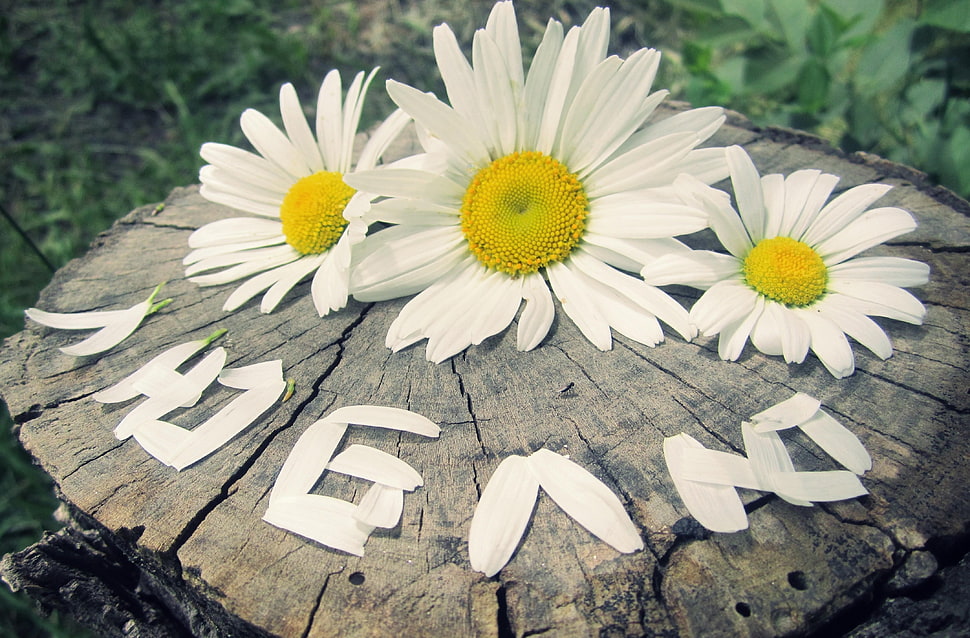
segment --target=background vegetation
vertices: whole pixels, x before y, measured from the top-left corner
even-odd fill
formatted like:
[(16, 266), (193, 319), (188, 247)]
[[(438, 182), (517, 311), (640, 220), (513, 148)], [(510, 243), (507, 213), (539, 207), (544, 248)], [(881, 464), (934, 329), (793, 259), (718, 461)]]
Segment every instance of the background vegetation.
[[(336, 67), (348, 74), (380, 64), (383, 75), (431, 90), (441, 89), (430, 48), (432, 27), (446, 20), (465, 44), (487, 15), (492, 0), (366, 0), (357, 3), (326, 0), (130, 1), (21, 0), (0, 10), (0, 244), (0, 338), (23, 329), (23, 308), (32, 305), (55, 269), (83, 252), (93, 237), (134, 207), (162, 200), (173, 187), (197, 182), (199, 145), (208, 140), (244, 144), (237, 122), (242, 109), (253, 106), (274, 117), (279, 84), (291, 80), (310, 105), (325, 71)], [(518, 0), (517, 9), (527, 54), (532, 51), (549, 16), (572, 25), (597, 4), (612, 5), (613, 29), (612, 51), (621, 54), (643, 46), (660, 47), (665, 55), (657, 85), (696, 105), (720, 104), (742, 112), (758, 123), (782, 125), (815, 132), (846, 150), (866, 150), (918, 168), (966, 198), (970, 186), (970, 2), (953, 0), (619, 0), (615, 2)], [(36, 541), (44, 530), (60, 527), (50, 516), (56, 505), (48, 480), (36, 470), (13, 436), (9, 415), (0, 415), (0, 554), (18, 550)], [(27, 598), (0, 586), (0, 634), (14, 636), (79, 635), (69, 621), (39, 616)], [(377, 82), (364, 117), (374, 122), (391, 107)]]

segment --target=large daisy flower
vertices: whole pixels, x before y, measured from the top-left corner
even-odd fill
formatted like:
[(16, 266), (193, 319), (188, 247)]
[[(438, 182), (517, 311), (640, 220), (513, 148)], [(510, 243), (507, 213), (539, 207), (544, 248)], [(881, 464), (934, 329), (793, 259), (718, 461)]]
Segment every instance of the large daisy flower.
[(884, 360), (892, 354), (892, 344), (883, 330), (869, 316), (880, 316), (920, 325), (926, 312), (921, 302), (901, 287), (922, 285), (928, 281), (929, 268), (925, 263), (889, 256), (857, 257), (863, 251), (916, 228), (916, 222), (910, 213), (895, 207), (867, 208), (890, 189), (888, 185), (870, 184), (852, 188), (825, 204), (840, 178), (814, 170), (799, 170), (786, 177), (775, 173), (761, 177), (745, 150), (735, 146), (725, 150), (739, 213), (732, 208), (727, 194), (711, 189), (700, 197), (700, 204), (709, 210), (712, 228), (730, 255), (701, 250), (665, 256), (645, 266), (641, 274), (654, 285), (681, 283), (707, 290), (691, 308), (690, 317), (704, 335), (720, 334), (718, 348), (722, 359), (736, 361), (749, 338), (757, 349), (766, 354), (783, 356), (787, 362), (802, 363), (810, 348), (834, 377), (841, 378), (854, 373), (854, 357), (846, 334)]
[(692, 175), (709, 184), (727, 175), (721, 152), (694, 149), (717, 130), (724, 118), (720, 108), (695, 109), (651, 124), (648, 120), (667, 93), (650, 91), (661, 56), (656, 50), (641, 49), (626, 59), (606, 56), (609, 33), (609, 10), (599, 8), (566, 35), (561, 24), (551, 19), (527, 73), (523, 69), (520, 41), (512, 2), (496, 3), (484, 28), (475, 34), (470, 65), (447, 24), (434, 29), (434, 50), (450, 103), (392, 80), (387, 87), (391, 98), (427, 132), (425, 164), (418, 168), (359, 172), (346, 178), (353, 187), (386, 196), (371, 209), (369, 218), (396, 225), (369, 236), (360, 248), (351, 281), (351, 292), (358, 300), (375, 301), (415, 294), (390, 327), (386, 343), (394, 351), (427, 338), (427, 359), (439, 362), (507, 328), (525, 299), (527, 303), (518, 321), (517, 348), (532, 350), (548, 332), (555, 313), (550, 286), (567, 314), (591, 342), (604, 351), (612, 347), (611, 328), (643, 344), (654, 345), (663, 339), (658, 317), (688, 340), (694, 335), (686, 311), (666, 294), (619, 269), (638, 271), (647, 260), (686, 247), (672, 237), (706, 228), (706, 213), (683, 203), (682, 194), (696, 187)]
[(241, 116), (241, 129), (260, 155), (224, 144), (205, 143), (200, 153), (209, 164), (200, 169), (201, 193), (208, 200), (258, 216), (222, 219), (205, 225), (190, 235), (189, 246), (193, 249), (184, 260), (190, 280), (206, 287), (249, 278), (228, 297), (223, 310), (232, 311), (265, 290), (260, 309), (268, 314), (295, 285), (314, 272), (311, 293), (317, 312), (322, 316), (346, 306), (352, 245), (360, 242), (368, 229), (359, 214), (372, 198), (348, 186), (342, 178), (353, 170), (373, 169), (384, 151), (411, 119), (398, 110), (377, 129), (361, 151), (355, 169), (351, 158), (366, 91), (377, 69), (366, 76), (357, 73), (342, 104), (341, 76), (334, 70), (327, 74), (319, 92), (316, 116), (316, 136), (311, 132), (293, 85), (285, 83), (280, 90), (280, 106), (285, 133), (259, 112), (248, 108)]

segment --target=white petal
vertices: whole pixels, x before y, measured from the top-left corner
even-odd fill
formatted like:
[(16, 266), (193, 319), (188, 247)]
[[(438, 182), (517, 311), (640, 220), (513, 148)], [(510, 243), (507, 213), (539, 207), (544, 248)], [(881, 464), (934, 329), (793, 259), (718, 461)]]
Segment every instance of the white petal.
[(403, 511), (404, 493), (402, 489), (386, 486), (380, 483), (374, 483), (365, 493), (353, 515), (355, 519), (367, 525), (389, 529), (397, 526)]
[(531, 518), (537, 497), (539, 484), (529, 467), (529, 463), (525, 457), (513, 455), (503, 460), (496, 469), (482, 493), (471, 523), (468, 540), (469, 557), (472, 568), (490, 577), (502, 569), (516, 549)]
[(767, 409), (752, 416), (750, 420), (755, 426), (755, 432), (761, 432), (790, 428), (809, 420), (818, 412), (821, 404), (819, 400), (803, 393), (799, 392), (791, 397)]
[(909, 292), (898, 287), (877, 282), (834, 279), (829, 282), (828, 288), (833, 292), (841, 293), (846, 298), (850, 299), (854, 309), (865, 314), (886, 317), (918, 325), (922, 324), (926, 310), (920, 301)]
[(282, 497), (306, 494), (314, 487), (343, 438), (348, 424), (327, 422), (321, 419), (312, 424), (300, 437), (291, 450), (279, 473), (270, 495), (271, 505)]
[(25, 315), (32, 320), (43, 325), (57, 329), (77, 330), (101, 328), (109, 324), (125, 320), (132, 310), (95, 311), (72, 313), (61, 313), (49, 312), (34, 308), (26, 308)]
[(868, 493), (856, 475), (847, 471), (834, 471), (796, 472), (785, 472), (775, 473), (772, 478), (773, 485), (777, 494), (784, 499), (791, 502), (800, 501), (828, 502), (848, 499), (864, 495)]
[(318, 93), (315, 124), (317, 139), (326, 170), (344, 172), (339, 169), (343, 153), (341, 147), (343, 122), (341, 100), (342, 85), (339, 72), (335, 69), (327, 73)]
[(930, 269), (928, 265), (922, 262), (894, 257), (882, 256), (857, 258), (842, 262), (828, 268), (829, 277), (835, 279), (847, 279), (861, 281), (870, 281), (902, 287), (919, 286), (928, 282)]
[(809, 309), (796, 309), (797, 314), (808, 326), (811, 333), (811, 349), (831, 374), (837, 378), (843, 378), (852, 374), (855, 369), (853, 352), (842, 330), (832, 321)]
[(664, 457), (672, 480), (681, 498), (691, 515), (704, 527), (714, 532), (735, 532), (749, 527), (743, 504), (735, 489), (731, 486), (703, 483), (682, 479), (681, 475), (688, 469), (684, 457), (684, 450), (691, 448), (704, 448), (699, 442), (685, 433), (665, 438), (663, 446)]
[(813, 246), (816, 251), (827, 265), (837, 264), (869, 248), (911, 231), (917, 227), (917, 223), (911, 214), (899, 208), (878, 208), (866, 212), (831, 237)]
[(765, 237), (764, 233), (766, 216), (761, 181), (757, 170), (747, 153), (740, 146), (731, 146), (725, 150), (731, 175), (732, 183), (738, 204), (738, 208), (745, 227), (752, 240), (756, 243)]
[(280, 90), (280, 109), (283, 122), (287, 135), (293, 144), (299, 151), (312, 173), (324, 170), (324, 165), (317, 142), (313, 135), (308, 124), (295, 89), (291, 83), (285, 83)]
[(127, 414), (114, 429), (115, 436), (119, 439), (127, 438), (145, 422), (155, 420), (180, 407), (189, 407), (195, 404), (209, 385), (217, 378), (227, 358), (227, 354), (224, 348), (216, 348), (182, 376), (172, 369), (151, 366), (134, 384), (134, 389), (150, 398)]
[(275, 526), (308, 538), (330, 547), (358, 556), (364, 556), (364, 545), (374, 527), (356, 520), (353, 515), (357, 508), (351, 503), (325, 496), (307, 494), (302, 496), (291, 496), (271, 503), (262, 519)]
[(546, 268), (553, 291), (559, 299), (563, 309), (584, 335), (598, 348), (603, 351), (611, 349), (612, 345), (612, 338), (609, 325), (595, 307), (581, 279), (561, 262), (556, 262)]
[(555, 309), (549, 289), (540, 273), (525, 276), (523, 280), (522, 295), (526, 303), (518, 322), (517, 333), (517, 350), (522, 351), (529, 351), (536, 347), (546, 336), (551, 326), (555, 316)]
[(724, 360), (734, 361), (738, 359), (749, 337), (751, 330), (761, 317), (765, 307), (765, 299), (759, 295), (755, 297), (755, 301), (752, 308), (747, 314), (743, 315), (721, 328), (718, 344), (718, 354)]
[(776, 488), (776, 480), (779, 474), (795, 472), (793, 464), (786, 448), (780, 437), (775, 431), (756, 432), (753, 425), (742, 421), (741, 430), (746, 452), (759, 483), (768, 486), (783, 499), (795, 505), (806, 506), (812, 505), (809, 501), (789, 496)]
[(871, 457), (856, 435), (846, 428), (823, 410), (819, 410), (808, 420), (799, 424), (799, 428), (824, 450), (837, 461), (856, 474), (862, 474), (871, 469), (872, 465)]
[(852, 188), (835, 198), (824, 207), (803, 235), (801, 241), (813, 246), (841, 232), (843, 228), (857, 219), (869, 205), (880, 198), (892, 188), (888, 185), (876, 184), (866, 184)]
[(529, 467), (536, 476), (541, 487), (562, 509), (582, 526), (618, 551), (628, 553), (643, 549), (642, 539), (619, 499), (608, 487), (584, 468), (560, 455), (543, 448), (528, 457)]
[(680, 451), (681, 457), (680, 464), (677, 470), (677, 476), (682, 480), (715, 485), (739, 487), (764, 491), (771, 491), (771, 486), (763, 483), (755, 473), (749, 460), (743, 456), (711, 450), (702, 447), (684, 446)]
[(254, 153), (228, 145), (216, 143), (206, 143), (201, 146), (200, 154), (203, 159), (218, 167), (267, 190), (276, 191), (285, 193), (292, 185), (294, 178), (266, 159)]
[(188, 245), (192, 248), (200, 248), (247, 242), (254, 240), (282, 237), (282, 230), (281, 223), (277, 220), (242, 217), (243, 218), (227, 218), (208, 223), (195, 231), (189, 236)]
[(369, 170), (375, 168), (386, 150), (398, 137), (408, 124), (412, 121), (409, 115), (402, 110), (398, 109), (385, 119), (382, 123), (370, 136), (361, 152), (356, 164), (357, 170)]
[(275, 205), (256, 202), (248, 198), (237, 195), (233, 193), (227, 193), (214, 188), (210, 188), (207, 184), (202, 184), (199, 191), (202, 196), (210, 201), (239, 210), (269, 218), (279, 219), (279, 205)]
[(253, 109), (246, 109), (240, 119), (241, 128), (246, 136), (256, 149), (265, 157), (294, 178), (301, 178), (312, 173), (305, 159), (285, 134), (281, 131), (263, 114)]
[(433, 438), (439, 437), (440, 428), (433, 422), (421, 415), (407, 410), (387, 406), (365, 405), (355, 405), (342, 407), (328, 414), (323, 420), (330, 423), (363, 425), (410, 432)]
[(423, 485), (423, 479), (416, 470), (404, 461), (378, 449), (363, 445), (353, 444), (331, 459), (327, 465), (327, 469), (336, 472), (353, 476), (403, 490), (412, 491), (417, 487)]
[[(286, 384), (281, 375), (277, 378), (264, 378), (231, 401), (212, 417), (192, 431), (192, 435), (179, 450), (175, 451), (171, 458), (162, 460), (176, 469), (181, 470), (212, 453), (246, 428), (277, 401), (285, 390)], [(236, 376), (248, 377), (247, 372), (240, 375), (233, 375), (235, 381), (243, 381)], [(233, 386), (220, 377), (222, 384)], [(273, 364), (279, 369), (279, 362), (267, 362)], [(262, 364), (257, 364), (248, 368), (254, 368)], [(224, 370), (223, 377), (227, 374)]]
[(152, 368), (157, 367), (174, 370), (194, 355), (209, 345), (210, 339), (201, 339), (184, 343), (169, 349), (153, 358), (147, 363), (117, 383), (92, 395), (93, 400), (103, 403), (113, 403), (122, 402), (138, 396), (140, 392), (134, 386), (139, 380), (149, 373)]
[(171, 457), (173, 450), (181, 448), (191, 436), (191, 432), (177, 425), (160, 420), (151, 419), (139, 422), (138, 427), (132, 432), (133, 437), (144, 450), (150, 455), (163, 463), (168, 464), (167, 460)]
[(858, 310), (858, 301), (837, 293), (829, 293), (814, 306), (822, 317), (834, 323), (839, 329), (882, 359), (887, 359), (893, 354), (893, 348), (890, 339), (877, 323)]
[(125, 315), (113, 321), (97, 332), (78, 343), (70, 346), (59, 348), (61, 352), (73, 356), (85, 356), (103, 352), (117, 345), (135, 331), (142, 322), (151, 306), (151, 302), (144, 302), (133, 307), (127, 311)]
[(389, 79), (387, 83), (387, 91), (392, 100), (418, 123), (447, 144), (449, 149), (457, 154), (460, 159), (473, 166), (483, 165), (489, 161), (489, 151), (471, 126), (468, 120), (433, 96)]
[(586, 227), (589, 232), (603, 235), (630, 238), (652, 238), (669, 237), (693, 233), (707, 227), (708, 217), (703, 211), (695, 207), (675, 203), (651, 202), (646, 196), (649, 191), (628, 191), (604, 197), (592, 203)]
[(698, 140), (695, 133), (689, 131), (669, 135), (643, 144), (618, 156), (592, 172), (584, 182), (586, 193), (591, 200), (614, 193), (642, 187), (644, 172), (662, 170), (686, 156)]
[(590, 288), (608, 289), (623, 297), (642, 310), (655, 316), (666, 323), (679, 333), (686, 341), (696, 336), (696, 332), (691, 324), (686, 310), (668, 295), (657, 288), (633, 277), (620, 272), (594, 258), (580, 248), (570, 258), (570, 262), (594, 281), (589, 284)]
[[(728, 326), (741, 319), (750, 316), (756, 308), (760, 316), (763, 301), (760, 307), (756, 306), (761, 296), (736, 279), (728, 279), (716, 283), (695, 302), (690, 312), (690, 318), (702, 333), (708, 336), (716, 334)], [(750, 327), (744, 336), (746, 341)]]
[(667, 254), (648, 263), (639, 271), (646, 283), (656, 286), (675, 284), (682, 284), (701, 289), (707, 289), (722, 280), (737, 277), (739, 270), (739, 263), (733, 256), (707, 251), (697, 250)]

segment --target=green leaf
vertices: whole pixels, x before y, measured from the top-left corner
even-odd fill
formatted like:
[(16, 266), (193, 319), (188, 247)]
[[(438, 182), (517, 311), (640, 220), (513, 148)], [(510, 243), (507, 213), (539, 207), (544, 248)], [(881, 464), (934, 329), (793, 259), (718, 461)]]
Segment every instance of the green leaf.
[(774, 18), (785, 39), (789, 49), (794, 52), (800, 52), (804, 50), (807, 32), (812, 19), (812, 12), (808, 2), (804, 0), (770, 0), (770, 7)]
[(846, 29), (847, 25), (838, 14), (823, 5), (817, 11), (807, 33), (807, 39), (810, 50), (819, 57), (825, 57), (831, 55), (837, 47), (839, 38)]
[(798, 78), (798, 102), (805, 111), (813, 114), (818, 112), (825, 106), (827, 97), (830, 78), (825, 65), (813, 57), (803, 66)]
[(750, 25), (760, 31), (762, 31), (766, 25), (766, 4), (765, 0), (721, 0), (721, 6), (724, 12), (730, 15), (734, 15), (742, 18)]
[(855, 75), (857, 89), (864, 95), (872, 95), (893, 90), (905, 76), (911, 64), (910, 44), (915, 26), (912, 20), (902, 19), (863, 50)]
[(939, 27), (945, 29), (960, 31), (965, 33), (970, 31), (970, 4), (965, 0), (927, 0), (924, 4), (922, 12), (919, 17), (919, 23)]

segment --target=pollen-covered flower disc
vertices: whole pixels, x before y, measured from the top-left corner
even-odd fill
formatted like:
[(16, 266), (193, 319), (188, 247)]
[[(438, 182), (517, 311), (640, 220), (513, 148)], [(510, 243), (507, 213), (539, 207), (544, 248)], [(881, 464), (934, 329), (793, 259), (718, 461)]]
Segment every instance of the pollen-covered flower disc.
[(921, 262), (890, 256), (855, 257), (865, 250), (916, 228), (916, 222), (909, 213), (896, 207), (867, 208), (890, 189), (877, 183), (853, 187), (825, 204), (840, 178), (814, 170), (800, 170), (786, 177), (775, 174), (761, 177), (743, 148), (731, 146), (726, 153), (739, 210), (733, 210), (721, 192), (700, 193), (700, 204), (710, 211), (712, 228), (730, 255), (698, 250), (664, 256), (641, 269), (645, 280), (656, 285), (680, 283), (707, 290), (691, 309), (691, 318), (704, 335), (719, 334), (719, 354), (724, 360), (737, 360), (749, 338), (757, 349), (767, 354), (783, 355), (787, 362), (801, 363), (810, 348), (832, 375), (842, 378), (855, 372), (854, 356), (847, 335), (883, 359), (892, 355), (892, 346), (884, 331), (868, 316), (880, 316), (920, 325), (925, 314), (924, 306), (902, 287), (926, 284), (930, 268)]
[(624, 59), (607, 55), (610, 11), (598, 7), (581, 25), (565, 33), (561, 23), (551, 20), (526, 72), (512, 2), (496, 3), (484, 29), (475, 33), (470, 64), (447, 24), (434, 30), (434, 51), (450, 104), (396, 81), (387, 83), (390, 96), (428, 134), (421, 138), (427, 152), (403, 168), (358, 172), (345, 178), (351, 186), (385, 197), (373, 204), (367, 219), (393, 224), (363, 240), (351, 279), (351, 292), (358, 300), (375, 301), (416, 294), (391, 325), (386, 342), (394, 351), (427, 338), (427, 358), (438, 363), (510, 326), (526, 300), (518, 320), (517, 345), (520, 350), (534, 349), (549, 331), (555, 312), (554, 294), (566, 314), (595, 346), (606, 351), (612, 344), (612, 329), (640, 343), (655, 345), (664, 338), (658, 318), (688, 340), (695, 334), (684, 309), (666, 294), (629, 274), (660, 255), (687, 248), (673, 237), (707, 227), (706, 212), (684, 200), (693, 192), (728, 175), (721, 149), (697, 149), (724, 121), (721, 108), (696, 109), (652, 122), (652, 115), (667, 93), (651, 90), (661, 54), (644, 48)]
[(367, 89), (377, 69), (366, 76), (357, 74), (343, 99), (339, 73), (331, 70), (319, 90), (315, 135), (310, 129), (293, 86), (287, 83), (280, 89), (280, 106), (285, 133), (259, 112), (249, 109), (241, 116), (241, 127), (258, 154), (222, 144), (206, 143), (200, 153), (209, 164), (200, 170), (201, 194), (210, 200), (257, 216), (222, 219), (203, 226), (188, 238), (192, 250), (185, 259), (186, 275), (201, 286), (215, 285), (246, 279), (228, 298), (223, 309), (231, 312), (264, 291), (260, 311), (270, 313), (294, 286), (312, 274), (311, 297), (321, 317), (346, 305), (352, 247), (363, 239), (367, 226), (360, 216), (374, 197), (354, 190), (343, 178), (355, 170), (373, 169), (386, 149), (411, 119), (398, 110), (372, 134), (354, 166), (351, 154)]

